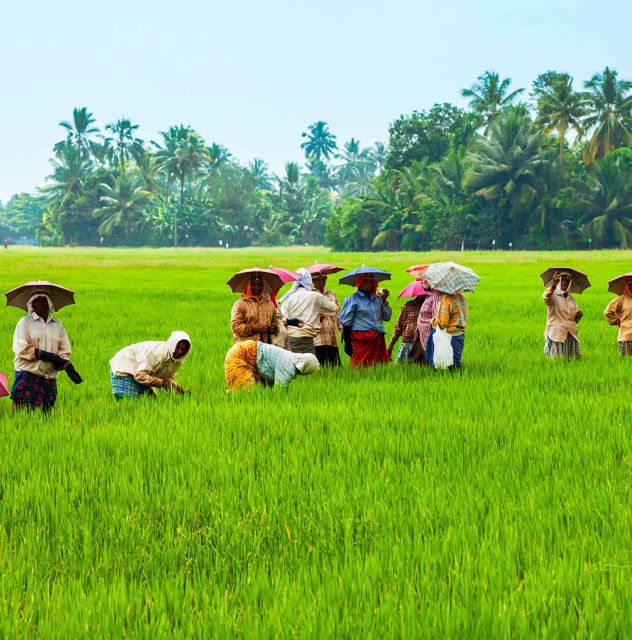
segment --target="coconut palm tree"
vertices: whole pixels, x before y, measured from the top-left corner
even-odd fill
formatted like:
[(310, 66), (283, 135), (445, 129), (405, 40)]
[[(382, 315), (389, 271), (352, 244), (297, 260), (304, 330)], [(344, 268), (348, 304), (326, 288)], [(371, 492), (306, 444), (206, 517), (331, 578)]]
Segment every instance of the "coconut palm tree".
[(41, 190), (48, 198), (51, 206), (58, 207), (62, 205), (68, 195), (79, 192), (83, 182), (90, 169), (91, 163), (84, 156), (80, 147), (72, 145), (66, 145), (61, 147), (52, 161), (53, 172), (47, 179), (51, 182)]
[(302, 132), (302, 137), (307, 139), (300, 146), (304, 151), (305, 155), (308, 160), (317, 160), (315, 161), (328, 160), (334, 154), (337, 148), (336, 136), (331, 133), (325, 121), (319, 121), (310, 125), (307, 132)]
[(487, 131), (492, 122), (497, 119), (503, 108), (514, 105), (517, 99), (523, 92), (522, 88), (510, 92), (511, 79), (507, 78), (501, 80), (497, 72), (486, 71), (471, 88), (462, 90), (462, 96), (470, 99), (469, 105), (472, 110), (483, 118)]
[(256, 180), (258, 189), (268, 191), (272, 191), (273, 187), (270, 174), (268, 169), (268, 165), (261, 159), (254, 159), (247, 167)]
[(105, 141), (112, 149), (112, 159), (115, 165), (123, 174), (125, 171), (125, 163), (129, 160), (132, 149), (142, 148), (143, 142), (141, 139), (134, 137), (134, 133), (139, 127), (139, 125), (133, 125), (129, 119), (123, 118), (111, 124), (106, 125), (105, 129), (112, 133), (112, 137), (106, 138)]
[(102, 193), (100, 200), (102, 206), (95, 211), (95, 216), (105, 216), (104, 220), (99, 227), (99, 234), (110, 235), (119, 229), (126, 234), (133, 233), (144, 220), (143, 213), (151, 194), (143, 189), (138, 179), (127, 174), (121, 174), (116, 177), (113, 187), (103, 182), (100, 186)]
[(556, 131), (559, 148), (559, 161), (561, 180), (564, 181), (564, 156), (567, 133), (572, 130), (577, 138), (581, 138), (584, 133), (582, 122), (587, 113), (587, 102), (585, 94), (574, 91), (572, 84), (574, 79), (568, 74), (551, 72), (540, 76), (534, 83), (534, 89), (533, 94), (536, 100), (538, 115), (535, 121), (536, 125), (542, 128), (543, 134), (548, 135)]
[(585, 82), (587, 93), (588, 114), (584, 120), (584, 129), (593, 132), (584, 153), (584, 161), (588, 163), (605, 156), (609, 152), (619, 147), (632, 146), (632, 82), (620, 79), (617, 72), (606, 67), (602, 73), (594, 75), (589, 81)]
[(59, 142), (54, 146), (54, 150), (57, 154), (64, 146), (70, 145), (79, 150), (86, 161), (89, 158), (93, 141), (90, 136), (99, 132), (98, 127), (94, 126), (95, 120), (92, 113), (87, 111), (86, 107), (74, 108), (72, 121), (63, 121), (59, 123), (67, 132), (65, 140)]

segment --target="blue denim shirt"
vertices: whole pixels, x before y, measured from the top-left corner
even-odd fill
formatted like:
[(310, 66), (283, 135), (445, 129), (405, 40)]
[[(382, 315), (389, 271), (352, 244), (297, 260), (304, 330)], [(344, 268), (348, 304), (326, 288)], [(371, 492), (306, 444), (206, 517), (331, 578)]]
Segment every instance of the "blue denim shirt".
[(359, 291), (357, 291), (345, 299), (340, 313), (340, 320), (343, 326), (352, 324), (352, 331), (367, 331), (374, 330), (382, 334), (386, 333), (383, 322), (391, 319), (392, 314), (392, 310), (388, 303), (383, 301), (381, 297), (373, 295), (367, 295)]

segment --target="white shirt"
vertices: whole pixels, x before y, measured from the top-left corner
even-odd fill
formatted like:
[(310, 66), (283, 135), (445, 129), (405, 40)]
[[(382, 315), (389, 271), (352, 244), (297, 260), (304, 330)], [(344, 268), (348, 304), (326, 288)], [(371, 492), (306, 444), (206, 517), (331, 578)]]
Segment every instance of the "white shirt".
[(282, 308), (284, 317), (288, 319), (293, 318), (300, 319), (303, 323), (303, 327), (298, 327), (288, 326), (287, 328), (289, 337), (315, 337), (319, 334), (321, 325), (320, 318), (321, 314), (326, 315), (330, 315), (335, 314), (338, 310), (337, 305), (318, 291), (305, 289), (301, 287), (283, 302)]
[(35, 359), (35, 349), (53, 353), (70, 360), (71, 352), (71, 346), (65, 329), (60, 321), (50, 315), (45, 322), (36, 312), (32, 312), (17, 323), (13, 337), (14, 365), (15, 371), (23, 371), (28, 372), (51, 379), (57, 378), (58, 373), (51, 363)]

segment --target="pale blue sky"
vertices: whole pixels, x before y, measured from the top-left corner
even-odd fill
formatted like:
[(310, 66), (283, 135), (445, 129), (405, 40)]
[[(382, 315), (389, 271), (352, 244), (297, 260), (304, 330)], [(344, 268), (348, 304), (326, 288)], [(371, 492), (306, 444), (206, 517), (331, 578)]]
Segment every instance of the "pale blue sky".
[(0, 14), (0, 199), (5, 201), (15, 192), (33, 190), (48, 175), (52, 144), (64, 136), (57, 122), (70, 118), (73, 106), (88, 106), (102, 126), (124, 115), (141, 125), (139, 136), (151, 140), (172, 124), (190, 124), (208, 140), (224, 144), (242, 162), (261, 157), (276, 171), (288, 160), (301, 160), (301, 132), (313, 121), (325, 119), (341, 142), (355, 136), (364, 144), (387, 140), (388, 124), (398, 116), (446, 100), (463, 106), (460, 90), (468, 86), (487, 68), (513, 78), (515, 86), (529, 87), (536, 75), (550, 69), (569, 71), (579, 83), (607, 65), (617, 68), (624, 77), (632, 78), (629, 31), (632, 20), (632, 3), (625, 0), (526, 0), (520, 3), (509, 0), (389, 0), (268, 0), (176, 0), (110, 0), (106, 3), (69, 0), (6, 0)]

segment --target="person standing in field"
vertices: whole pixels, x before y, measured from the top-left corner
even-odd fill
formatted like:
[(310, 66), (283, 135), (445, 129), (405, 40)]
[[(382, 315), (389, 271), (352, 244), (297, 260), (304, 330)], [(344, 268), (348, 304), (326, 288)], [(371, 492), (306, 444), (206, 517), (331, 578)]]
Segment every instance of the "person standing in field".
[(309, 375), (318, 371), (320, 367), (316, 356), (312, 354), (293, 353), (276, 346), (254, 341), (243, 341), (233, 345), (228, 352), (224, 362), (226, 386), (228, 392), (241, 388), (253, 387), (258, 383), (268, 386), (287, 388), (292, 380), (298, 375)]
[(267, 295), (264, 295), (264, 281), (260, 273), (253, 273), (239, 299), (233, 306), (231, 313), (231, 324), (234, 342), (246, 340), (255, 340), (270, 343), (275, 339), (280, 330), (277, 312), (274, 304)]
[(392, 357), (392, 352), (395, 345), (401, 336), (402, 342), (397, 352), (395, 360), (399, 363), (412, 363), (418, 355), (414, 352), (420, 350), (414, 348), (418, 343), (417, 325), (419, 314), (426, 296), (418, 296), (406, 302), (402, 307), (394, 327), (393, 334), (387, 349), (389, 356)]
[(321, 366), (341, 366), (341, 363), (338, 344), (342, 330), (342, 326), (340, 322), (339, 307), (339, 302), (334, 292), (326, 288), (327, 279), (327, 275), (323, 273), (317, 273), (312, 276), (312, 281), (315, 289), (336, 305), (336, 311), (333, 315), (327, 314), (320, 315), (320, 330), (318, 334), (314, 339), (316, 355)]
[(451, 344), (453, 352), (453, 364), (449, 369), (462, 369), (462, 356), (464, 348), (465, 330), (468, 323), (468, 301), (462, 293), (450, 294), (443, 293), (439, 299), (434, 316), (431, 322), (431, 330), (427, 341), (426, 360), (433, 365), (434, 345), (433, 334), (437, 328), (447, 331), (451, 338)]
[(58, 319), (51, 316), (54, 308), (50, 297), (44, 293), (35, 293), (29, 298), (27, 306), (28, 314), (18, 322), (14, 332), (13, 342), (15, 377), (11, 392), (14, 409), (40, 410), (47, 413), (53, 409), (57, 396), (57, 377), (59, 371), (65, 370), (73, 382), (77, 384), (83, 381), (70, 362), (71, 346), (66, 330)]
[(275, 308), (277, 315), (277, 322), (279, 329), (278, 333), (273, 339), (273, 345), (289, 350), (289, 342), (286, 324), (279, 306), (277, 298), (280, 288), (280, 287), (269, 293), (269, 298)]
[(321, 316), (326, 315), (333, 316), (338, 310), (336, 303), (332, 301), (320, 291), (312, 289), (312, 276), (307, 269), (302, 268), (297, 271), (301, 275), (293, 284), (290, 290), (283, 298), (281, 302), (282, 315), (287, 319), (287, 328), (291, 350), (296, 353), (308, 353), (316, 355), (315, 343), (314, 339), (318, 336), (321, 328)]
[(175, 383), (175, 377), (180, 367), (190, 352), (191, 346), (191, 340), (187, 333), (180, 331), (173, 331), (167, 341), (146, 341), (130, 345), (118, 351), (110, 361), (110, 375), (112, 392), (116, 400), (124, 398), (138, 398), (142, 396), (155, 397), (155, 389), (160, 388), (181, 394), (185, 394), (185, 389)]
[(604, 316), (610, 325), (619, 327), (617, 339), (618, 340), (619, 352), (621, 356), (628, 356), (632, 355), (632, 278), (625, 282), (623, 289), (623, 293), (609, 303), (604, 312)]
[(416, 337), (420, 344), (423, 354), (423, 358), (427, 363), (432, 364), (429, 358), (433, 348), (429, 348), (429, 341), (432, 330), (432, 323), (437, 314), (437, 308), (440, 301), (444, 294), (442, 292), (432, 289), (426, 282), (423, 287), (429, 291), (428, 295), (425, 298), (418, 315)]
[(570, 272), (563, 271), (554, 274), (551, 284), (545, 291), (542, 298), (547, 308), (547, 320), (544, 334), (545, 338), (545, 346), (544, 353), (548, 358), (553, 359), (560, 357), (564, 359), (580, 358), (580, 345), (577, 333), (577, 324), (583, 316), (569, 290), (572, 281)]
[(378, 281), (370, 274), (362, 274), (357, 277), (355, 285), (358, 290), (345, 299), (340, 313), (340, 321), (343, 326), (343, 332), (350, 334), (351, 358), (350, 363), (353, 368), (367, 367), (376, 364), (389, 363), (391, 359), (386, 347), (384, 321), (390, 321), (392, 314), (392, 310), (388, 302), (389, 292), (386, 288), (378, 295), (377, 291)]

